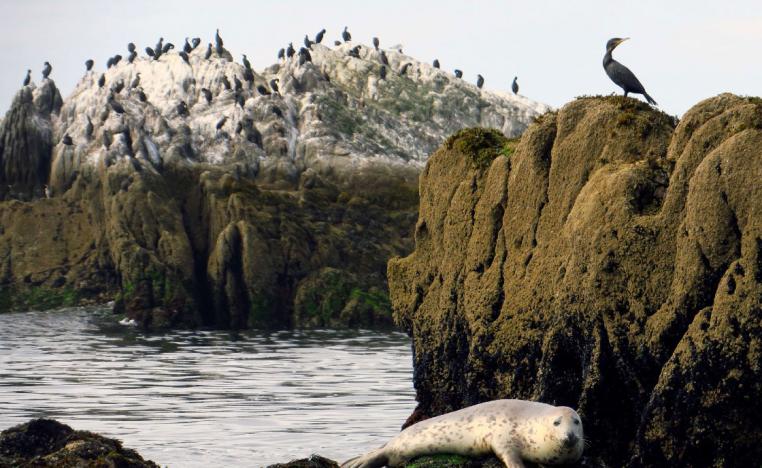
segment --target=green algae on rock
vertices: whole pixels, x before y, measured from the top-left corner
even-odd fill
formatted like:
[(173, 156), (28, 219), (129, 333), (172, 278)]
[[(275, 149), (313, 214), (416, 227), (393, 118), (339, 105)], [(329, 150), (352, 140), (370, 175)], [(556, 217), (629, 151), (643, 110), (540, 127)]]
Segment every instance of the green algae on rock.
[(762, 329), (762, 211), (760, 107), (754, 99), (725, 94), (700, 102), (678, 121), (630, 98), (581, 98), (538, 120), (524, 134), (509, 159), (498, 155), (483, 171), (471, 165), (469, 155), (445, 144), (429, 160), (420, 180), (421, 201), (413, 255), (388, 262), (389, 289), (396, 319), (414, 340), (414, 377), (419, 405), (409, 422), (496, 398), (523, 398), (578, 408), (590, 443), (585, 455), (608, 466), (747, 466), (762, 458), (762, 402), (757, 397), (762, 391)]

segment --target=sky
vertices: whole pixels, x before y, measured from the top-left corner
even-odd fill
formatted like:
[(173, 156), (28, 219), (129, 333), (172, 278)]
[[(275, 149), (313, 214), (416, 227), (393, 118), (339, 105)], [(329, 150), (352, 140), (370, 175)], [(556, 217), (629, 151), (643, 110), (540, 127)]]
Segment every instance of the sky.
[(353, 0), (245, 0), (149, 0), (0, 0), (0, 116), (5, 114), (30, 67), (34, 81), (39, 82), (44, 61), (52, 62), (52, 76), (65, 99), (85, 71), (84, 60), (94, 58), (98, 70), (104, 69), (106, 59), (118, 53), (127, 57), (126, 43), (135, 42), (142, 56), (146, 45), (154, 46), (160, 35), (181, 48), (186, 36), (202, 38), (203, 44), (212, 41), (216, 27), (220, 29), (226, 47), (239, 62), (244, 52), (257, 70), (276, 62), (277, 50), (290, 42), (301, 46), (305, 33), (313, 37), (322, 28), (328, 29), (324, 43), (339, 39), (343, 26), (348, 26), (354, 40), (370, 45), (372, 36), (380, 37), (382, 47), (403, 44), (405, 53), (425, 62), (438, 58), (444, 70), (463, 69), (465, 79), (474, 83), (478, 72), (485, 77), (485, 89), (508, 90), (514, 76), (518, 76), (521, 94), (557, 108), (581, 95), (622, 93), (606, 76), (601, 63), (609, 37), (631, 37), (616, 49), (613, 57), (631, 69), (664, 112), (679, 116), (701, 100), (723, 92), (759, 96), (762, 92), (762, 1), (611, 1), (545, 1)]

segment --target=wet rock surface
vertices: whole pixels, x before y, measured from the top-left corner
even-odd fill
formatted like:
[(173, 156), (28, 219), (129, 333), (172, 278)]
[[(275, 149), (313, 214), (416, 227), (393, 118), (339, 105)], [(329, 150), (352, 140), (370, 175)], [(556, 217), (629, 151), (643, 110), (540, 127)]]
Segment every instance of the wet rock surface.
[[(620, 97), (581, 98), (542, 118), (525, 133), (515, 147), (466, 131), (438, 150), (427, 163), (420, 182), (421, 205), (415, 231), (416, 250), (410, 256), (391, 260), (388, 268), (390, 295), (396, 318), (414, 339), (414, 378), (419, 404), (409, 423), (483, 401), (501, 398), (522, 398), (578, 408), (589, 444), (585, 455), (606, 466), (749, 466), (762, 459), (762, 405), (757, 397), (762, 389), (762, 329), (762, 188), (759, 169), (762, 165), (762, 100), (725, 94), (698, 103), (679, 122), (634, 100)], [(490, 165), (479, 164), (478, 155), (492, 156)]]

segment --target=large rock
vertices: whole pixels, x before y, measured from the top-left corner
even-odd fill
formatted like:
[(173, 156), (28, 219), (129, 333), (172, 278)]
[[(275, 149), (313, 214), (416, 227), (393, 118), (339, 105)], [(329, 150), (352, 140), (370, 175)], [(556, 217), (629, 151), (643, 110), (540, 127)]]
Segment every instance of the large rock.
[(496, 398), (523, 398), (579, 408), (590, 444), (586, 454), (610, 466), (754, 466), (762, 457), (762, 329), (762, 100), (726, 94), (701, 102), (684, 115), (677, 128), (672, 119), (635, 100), (619, 97), (577, 99), (556, 113), (547, 114), (527, 130), (513, 152), (498, 134), (486, 139), (482, 131), (459, 133), (430, 158), (420, 180), (421, 205), (415, 232), (416, 249), (411, 256), (390, 261), (388, 271), (391, 298), (396, 318), (414, 340), (414, 377), (419, 405), (409, 422)]

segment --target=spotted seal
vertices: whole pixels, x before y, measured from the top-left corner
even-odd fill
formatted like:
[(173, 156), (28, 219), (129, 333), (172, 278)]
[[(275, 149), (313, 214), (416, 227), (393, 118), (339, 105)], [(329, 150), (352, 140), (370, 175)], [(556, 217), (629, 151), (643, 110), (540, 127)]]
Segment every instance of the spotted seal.
[(509, 468), (525, 467), (523, 461), (552, 465), (575, 462), (581, 457), (584, 446), (582, 421), (577, 413), (572, 408), (522, 400), (508, 399), (486, 402), (422, 421), (407, 428), (383, 446), (366, 454), (343, 462), (341, 468), (371, 468), (387, 466), (395, 467), (420, 456), (441, 453), (447, 453), (478, 457), (493, 454)]

